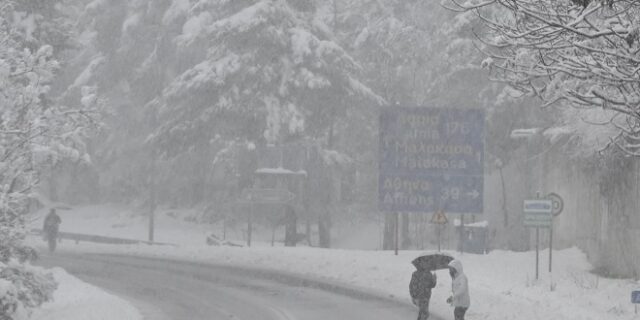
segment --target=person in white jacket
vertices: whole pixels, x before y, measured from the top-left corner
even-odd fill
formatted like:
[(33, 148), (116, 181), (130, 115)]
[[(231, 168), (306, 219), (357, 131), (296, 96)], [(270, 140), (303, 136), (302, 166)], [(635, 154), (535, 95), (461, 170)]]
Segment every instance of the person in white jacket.
[(464, 274), (462, 265), (459, 260), (453, 260), (448, 264), (451, 277), (452, 277), (452, 296), (447, 299), (447, 303), (450, 303), (454, 308), (454, 320), (464, 320), (464, 316), (470, 305), (470, 298), (467, 276)]

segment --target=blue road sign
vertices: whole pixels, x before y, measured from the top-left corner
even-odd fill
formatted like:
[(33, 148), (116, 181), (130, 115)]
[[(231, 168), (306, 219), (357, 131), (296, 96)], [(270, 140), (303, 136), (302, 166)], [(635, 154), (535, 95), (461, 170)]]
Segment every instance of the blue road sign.
[(382, 109), (380, 117), (379, 166), (379, 208), (384, 211), (432, 212), (440, 210), (449, 213), (483, 213), (484, 155), (484, 111), (476, 109), (428, 108), (410, 108), (394, 107)]
[(640, 304), (640, 291), (636, 290), (637, 291), (632, 291), (631, 300), (633, 304)]

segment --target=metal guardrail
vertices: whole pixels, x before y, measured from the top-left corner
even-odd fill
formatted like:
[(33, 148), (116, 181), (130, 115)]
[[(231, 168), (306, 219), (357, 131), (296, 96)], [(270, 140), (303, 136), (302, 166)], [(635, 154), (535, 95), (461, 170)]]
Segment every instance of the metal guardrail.
[[(177, 246), (176, 244), (157, 242), (146, 241), (142, 240), (128, 239), (96, 235), (83, 234), (66, 232), (58, 232), (58, 238), (63, 239), (72, 240), (78, 242), (89, 242), (109, 244), (118, 244), (122, 245), (131, 244), (141, 244), (156, 245), (173, 246)], [(30, 233), (34, 235), (41, 236), (43, 235), (43, 229), (31, 229)]]

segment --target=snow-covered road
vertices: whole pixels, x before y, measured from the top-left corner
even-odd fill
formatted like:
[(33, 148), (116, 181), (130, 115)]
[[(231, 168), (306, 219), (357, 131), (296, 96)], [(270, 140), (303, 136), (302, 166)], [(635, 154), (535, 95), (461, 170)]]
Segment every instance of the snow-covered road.
[[(300, 246), (292, 248), (277, 246), (258, 241), (251, 247), (207, 246), (204, 242), (208, 230), (217, 230), (214, 226), (188, 223), (185, 219), (163, 214), (157, 216), (156, 240), (175, 243), (179, 246), (110, 245), (70, 241), (66, 240), (60, 243), (55, 255), (101, 254), (106, 255), (132, 255), (145, 258), (178, 260), (190, 263), (224, 266), (228, 269), (255, 268), (266, 270), (266, 274), (280, 272), (306, 279), (305, 287), (312, 281), (340, 285), (396, 301), (409, 309), (407, 319), (414, 319), (416, 310), (405, 306), (410, 303), (408, 285), (414, 268), (410, 262), (425, 251), (401, 251), (398, 256), (389, 251), (324, 249)], [(495, 250), (486, 255), (448, 253), (461, 260), (469, 280), (472, 304), (466, 318), (473, 320), (487, 319), (508, 320), (560, 319), (565, 320), (637, 320), (629, 292), (640, 289), (640, 282), (632, 279), (607, 279), (593, 273), (585, 253), (575, 248), (554, 251), (554, 274), (542, 272), (538, 281), (534, 281), (535, 252), (516, 252)], [(140, 239), (146, 235), (147, 221), (110, 206), (80, 208), (62, 213), (64, 231), (82, 233), (87, 231), (104, 236)], [(57, 300), (37, 312), (45, 315), (53, 310), (65, 315), (72, 310), (77, 314), (87, 313), (85, 305), (111, 306), (116, 298), (104, 292), (88, 299), (77, 299), (76, 286), (87, 287), (81, 283), (76, 283), (63, 274)], [(434, 289), (431, 303), (432, 315), (447, 319), (452, 319), (452, 309), (445, 302), (451, 291), (451, 281), (446, 269), (438, 272), (438, 286)], [(40, 237), (30, 237), (27, 241), (41, 252), (43, 258), (47, 260), (47, 248)], [(73, 260), (59, 262), (91, 283), (100, 284), (98, 279), (84, 277), (75, 270)], [(101, 317), (60, 317), (35, 317), (39, 320), (65, 319), (87, 319), (106, 320)], [(123, 294), (115, 288), (110, 292), (127, 299), (131, 298)], [(98, 316), (103, 313), (100, 308), (92, 306), (91, 311)], [(137, 307), (143, 310), (145, 301), (135, 301)], [(541, 251), (541, 257), (548, 257), (548, 251)], [(111, 319), (124, 320), (125, 316), (116, 316)], [(243, 239), (229, 237), (241, 244)], [(139, 320), (139, 316), (125, 319)], [(118, 305), (127, 305), (123, 300)], [(297, 287), (301, 284), (288, 283)], [(343, 319), (337, 316), (329, 319)]]
[(319, 289), (317, 283), (290, 276), (277, 275), (266, 272), (252, 272), (247, 269), (241, 269), (167, 260), (113, 255), (87, 255), (62, 253), (43, 257), (40, 263), (46, 266), (59, 266), (85, 281), (103, 288), (129, 301), (139, 309), (146, 319), (238, 319), (257, 320), (264, 319), (281, 320), (304, 319), (308, 320), (345, 319), (411, 319), (416, 317), (416, 310), (410, 306), (394, 301), (343, 289)]

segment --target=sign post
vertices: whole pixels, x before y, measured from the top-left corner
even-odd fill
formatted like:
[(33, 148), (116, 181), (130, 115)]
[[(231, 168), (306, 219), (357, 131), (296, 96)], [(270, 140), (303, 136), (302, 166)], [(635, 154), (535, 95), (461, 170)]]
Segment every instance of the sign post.
[[(537, 281), (539, 278), (539, 228), (540, 230), (539, 226), (536, 226), (536, 264), (535, 277)], [(537, 192), (536, 196), (536, 200), (540, 198), (540, 192)], [(552, 224), (552, 220), (551, 223), (549, 227), (551, 227)]]
[(553, 222), (552, 224), (549, 228), (549, 264), (548, 269), (550, 274), (552, 271), (552, 264), (553, 240)]
[(459, 236), (460, 246), (460, 253), (463, 254), (464, 250), (464, 244), (466, 236), (465, 232), (467, 231), (465, 229), (464, 214), (460, 214), (460, 232)]
[(285, 189), (252, 188), (248, 188), (243, 190), (240, 198), (237, 202), (242, 203), (248, 203), (250, 207), (247, 219), (247, 246), (251, 247), (253, 217), (255, 204), (286, 204), (291, 202), (295, 197), (296, 195)]
[(251, 246), (252, 232), (252, 221), (253, 217), (254, 205), (252, 202), (250, 205), (250, 211), (248, 217), (247, 239), (247, 246), (249, 247)]
[(640, 290), (634, 290), (636, 291), (632, 291), (631, 297), (631, 301), (634, 305), (635, 309), (635, 314), (638, 314), (638, 304), (640, 304)]
[(553, 209), (552, 200), (540, 199), (533, 200), (524, 200), (523, 209), (525, 217), (524, 218), (524, 225), (527, 227), (536, 227), (536, 254), (535, 279), (539, 280), (539, 228), (551, 228), (553, 215), (552, 214)]
[(441, 236), (442, 226), (437, 226), (437, 230), (438, 230), (437, 234), (438, 238), (438, 252), (441, 252)]
[(401, 213), (397, 212), (395, 214), (395, 253), (396, 257), (398, 255), (399, 245), (399, 225), (400, 221), (399, 216), (400, 218), (400, 214)]
[(470, 213), (479, 214), (483, 212), (484, 160), (484, 111), (479, 109), (389, 107), (381, 110), (379, 126), (379, 176), (378, 197), (380, 210), (386, 212), (430, 212), (445, 211), (449, 213)]
[(536, 232), (536, 242), (535, 246), (536, 252), (535, 265), (536, 263), (535, 270), (535, 279), (538, 280), (539, 278), (539, 227), (537, 227), (535, 228)]
[(430, 222), (431, 224), (435, 224), (437, 229), (438, 245), (438, 252), (442, 251), (441, 250), (441, 235), (442, 227), (448, 223), (448, 219), (447, 219), (445, 214), (441, 211), (439, 211), (434, 213)]
[[(546, 198), (552, 201), (552, 213), (553, 217), (559, 216), (562, 211), (564, 207), (563, 199), (558, 194), (554, 193), (549, 193)], [(550, 224), (549, 231), (549, 272), (552, 273), (552, 263), (553, 241), (553, 223)]]

